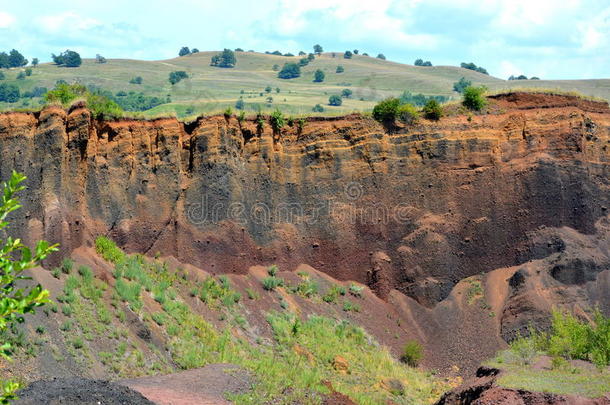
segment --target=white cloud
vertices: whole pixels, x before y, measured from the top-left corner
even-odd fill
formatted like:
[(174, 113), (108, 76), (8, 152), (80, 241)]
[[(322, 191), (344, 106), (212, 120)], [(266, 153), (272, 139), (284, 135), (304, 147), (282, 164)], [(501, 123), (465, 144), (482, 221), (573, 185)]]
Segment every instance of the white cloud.
[(503, 60), (500, 63), (499, 69), (500, 73), (499, 77), (505, 79), (511, 76), (511, 75), (518, 76), (524, 74), (524, 70), (518, 67), (513, 63), (511, 61)]
[(69, 11), (56, 15), (43, 16), (38, 19), (41, 29), (45, 31), (54, 33), (64, 31), (81, 31), (103, 25), (102, 23), (93, 18), (87, 17), (83, 17), (73, 12)]
[(7, 28), (11, 26), (15, 23), (16, 20), (14, 16), (8, 13), (0, 11), (0, 28)]
[(281, 0), (276, 9), (277, 17), (268, 30), (282, 36), (301, 36), (314, 32), (320, 36), (333, 37), (342, 42), (351, 43), (357, 43), (361, 41), (373, 41), (403, 48), (411, 48), (432, 49), (437, 48), (440, 42), (437, 36), (424, 33), (415, 33), (409, 32), (409, 27), (412, 17), (413, 6), (422, 0), (405, 0), (397, 3), (393, 0), (361, 1), (345, 0), (312, 0), (305, 2), (298, 0)]
[(597, 50), (601, 50), (606, 47), (610, 46), (610, 42), (609, 38), (610, 34), (610, 7), (609, 7), (597, 14), (594, 18), (583, 21), (577, 24), (577, 36), (576, 40), (580, 45), (580, 52), (589, 52)]

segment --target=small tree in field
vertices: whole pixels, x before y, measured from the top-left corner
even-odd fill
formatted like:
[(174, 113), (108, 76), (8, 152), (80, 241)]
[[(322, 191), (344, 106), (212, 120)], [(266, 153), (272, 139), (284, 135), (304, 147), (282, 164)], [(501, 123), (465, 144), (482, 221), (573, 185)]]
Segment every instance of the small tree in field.
[(465, 88), (463, 92), (463, 105), (471, 110), (479, 111), (486, 105), (486, 101), (484, 95), (486, 88), (482, 86), (483, 87), (476, 87), (470, 86)]
[(316, 54), (319, 55), (323, 52), (323, 49), (321, 45), (317, 44), (313, 47), (315, 55)]
[(398, 115), (398, 111), (401, 104), (400, 99), (393, 97), (380, 101), (373, 109), (373, 118), (378, 121), (386, 125), (390, 125), (394, 123)]
[(459, 93), (463, 93), (466, 88), (471, 86), (473, 82), (462, 77), (459, 81), (454, 83), (453, 88), (453, 90)]
[[(32, 287), (23, 287), (19, 285), (19, 280), (28, 280), (32, 278), (21, 275), (26, 270), (39, 266), (41, 261), (57, 249), (56, 245), (51, 246), (45, 241), (39, 241), (34, 252), (22, 244), (20, 240), (9, 237), (2, 244), (0, 251), (0, 332), (6, 331), (11, 325), (24, 322), (24, 314), (34, 313), (36, 308), (48, 302), (49, 292), (39, 284)], [(7, 228), (6, 216), (21, 207), (18, 200), (14, 197), (16, 193), (24, 189), (20, 184), (25, 180), (25, 176), (13, 171), (10, 180), (4, 184), (4, 189), (0, 202), (0, 230)], [(0, 403), (5, 404), (16, 398), (15, 392), (22, 387), (20, 383), (12, 381), (3, 381), (0, 386)], [(11, 343), (3, 343), (0, 347), (0, 356), (8, 360), (12, 352)]]
[(424, 117), (431, 120), (437, 121), (441, 118), (443, 113), (441, 105), (439, 104), (437, 100), (432, 99), (427, 102), (423, 108)]
[(336, 73), (343, 73), (344, 71), (344, 67), (342, 65), (338, 65), (336, 69)]
[(290, 79), (299, 77), (301, 73), (299, 64), (294, 63), (286, 63), (282, 69), (278, 74), (278, 78), (285, 79)]
[(325, 78), (325, 75), (323, 71), (319, 69), (315, 71), (314, 78), (313, 82), (323, 82)]
[(333, 95), (329, 97), (329, 105), (334, 106), (341, 106), (342, 104), (342, 98), (339, 96), (337, 95)]

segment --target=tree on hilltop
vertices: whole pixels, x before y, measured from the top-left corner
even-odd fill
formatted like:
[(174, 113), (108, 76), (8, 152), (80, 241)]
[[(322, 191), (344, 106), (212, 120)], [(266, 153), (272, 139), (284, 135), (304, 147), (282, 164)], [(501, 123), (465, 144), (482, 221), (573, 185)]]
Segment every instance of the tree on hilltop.
[(211, 66), (214, 66), (224, 68), (233, 68), (236, 63), (236, 59), (234, 51), (226, 48), (222, 52), (213, 56), (211, 60)]
[(317, 44), (313, 47), (315, 55), (316, 54), (319, 55), (323, 52), (323, 49), (321, 45)]
[(82, 64), (82, 60), (80, 56), (77, 52), (71, 50), (67, 50), (59, 55), (52, 54), (53, 62), (59, 66), (72, 67), (78, 67)]
[(28, 64), (28, 62), (20, 52), (15, 49), (12, 49), (8, 55), (8, 66), (6, 67), (20, 67), (24, 66)]
[(179, 55), (180, 57), (185, 56), (191, 54), (191, 52), (189, 48), (185, 46), (179, 50)]

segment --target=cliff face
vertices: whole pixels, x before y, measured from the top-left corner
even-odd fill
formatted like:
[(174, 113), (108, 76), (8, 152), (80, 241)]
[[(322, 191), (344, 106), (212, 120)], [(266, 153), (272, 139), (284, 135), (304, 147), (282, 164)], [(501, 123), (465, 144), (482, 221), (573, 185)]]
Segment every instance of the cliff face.
[(372, 120), (358, 116), (308, 120), (301, 132), (296, 125), (274, 134), (268, 124), (259, 132), (254, 122), (212, 116), (187, 125), (173, 119), (103, 122), (92, 120), (89, 111), (81, 107), (68, 112), (52, 107), (37, 113), (0, 114), (0, 176), (5, 180), (13, 168), (27, 174), (29, 191), (23, 195), (24, 209), (14, 216), (13, 231), (29, 242), (41, 238), (60, 243), (64, 252), (89, 243), (99, 234), (107, 234), (128, 250), (153, 254), (158, 251), (213, 272), (245, 273), (250, 265), (276, 263), (286, 270), (304, 262), (339, 279), (354, 279), (368, 284), (383, 298), (395, 287), (428, 306), (446, 297), (457, 281), (468, 276), (546, 256), (563, 249), (561, 240), (538, 238), (543, 227), (568, 227), (590, 235), (609, 205), (610, 113), (606, 105), (567, 97), (517, 94), (492, 99), (496, 113), (482, 116), (457, 116), (388, 131)]

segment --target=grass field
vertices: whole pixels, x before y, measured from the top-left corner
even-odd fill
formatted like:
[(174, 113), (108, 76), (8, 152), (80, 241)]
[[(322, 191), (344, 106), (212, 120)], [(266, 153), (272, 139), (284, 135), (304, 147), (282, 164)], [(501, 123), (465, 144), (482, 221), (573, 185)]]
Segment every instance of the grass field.
[(535, 368), (530, 365), (521, 364), (512, 357), (502, 352), (498, 358), (507, 357), (501, 363), (496, 360), (489, 361), (486, 365), (502, 369), (503, 373), (497, 382), (499, 386), (514, 389), (522, 389), (537, 392), (544, 392), (565, 395), (577, 395), (590, 398), (600, 397), (610, 392), (610, 370), (591, 367), (581, 367), (573, 366), (566, 362), (563, 366), (550, 369), (542, 368)]
[[(236, 52), (237, 62), (235, 68), (227, 69), (210, 66), (210, 58), (217, 52), (202, 52), (183, 57), (161, 61), (145, 61), (122, 59), (110, 59), (104, 64), (98, 64), (92, 59), (85, 59), (79, 68), (59, 67), (53, 64), (43, 64), (33, 69), (33, 74), (22, 81), (15, 78), (22, 69), (3, 70), (7, 79), (3, 81), (17, 84), (23, 92), (38, 87), (52, 88), (57, 80), (76, 81), (86, 85), (95, 85), (111, 91), (142, 92), (148, 96), (171, 97), (171, 102), (146, 111), (144, 116), (171, 115), (183, 116), (220, 112), (243, 97), (247, 112), (268, 111), (278, 108), (288, 114), (297, 115), (312, 114), (312, 106), (322, 104), (326, 115), (343, 114), (347, 112), (371, 110), (376, 102), (386, 97), (399, 95), (404, 91), (456, 98), (460, 96), (452, 90), (453, 83), (463, 77), (478, 85), (485, 85), (492, 91), (520, 87), (535, 87), (579, 92), (586, 95), (610, 99), (610, 79), (563, 81), (506, 81), (454, 66), (417, 67), (355, 54), (351, 60), (344, 59), (341, 53), (324, 53), (302, 69), (301, 77), (288, 80), (279, 79), (272, 68), (275, 63), (281, 67), (285, 62), (299, 62), (300, 56), (288, 57), (249, 52)], [(38, 108), (40, 99), (22, 100), (14, 104), (0, 103), (1, 109)], [(341, 107), (328, 106), (329, 95), (338, 94), (345, 88), (352, 90), (353, 96), (344, 99)], [(168, 81), (169, 72), (184, 69), (190, 77), (172, 86)], [(313, 74), (318, 69), (324, 70), (326, 77), (323, 83), (313, 83)], [(143, 84), (129, 84), (130, 79), (137, 76), (143, 77)], [(344, 73), (335, 73), (337, 65), (344, 66)], [(273, 90), (268, 95), (264, 89), (270, 85)], [(266, 102), (269, 96), (273, 97), (273, 103)]]

